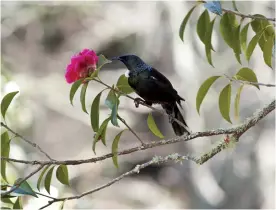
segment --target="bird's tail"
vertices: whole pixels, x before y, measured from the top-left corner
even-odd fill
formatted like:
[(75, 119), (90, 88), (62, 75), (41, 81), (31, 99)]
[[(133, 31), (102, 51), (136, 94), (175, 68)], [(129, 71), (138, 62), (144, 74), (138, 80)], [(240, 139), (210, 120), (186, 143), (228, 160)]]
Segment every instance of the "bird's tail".
[[(166, 113), (170, 115), (176, 119), (181, 122), (186, 126), (188, 127), (178, 107), (176, 103), (172, 103), (174, 104), (170, 104), (162, 105), (163, 109), (167, 112)], [(177, 122), (172, 120), (172, 126), (174, 131), (177, 136), (180, 136), (184, 134), (185, 133), (189, 134), (190, 132), (184, 127)]]

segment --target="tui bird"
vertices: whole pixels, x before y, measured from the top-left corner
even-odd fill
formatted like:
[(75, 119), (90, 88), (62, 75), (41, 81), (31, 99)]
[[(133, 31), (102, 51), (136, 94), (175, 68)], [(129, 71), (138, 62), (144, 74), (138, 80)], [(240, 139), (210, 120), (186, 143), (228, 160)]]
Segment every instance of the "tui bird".
[(169, 80), (162, 74), (158, 71), (144, 62), (142, 59), (135, 55), (123, 55), (125, 56), (114, 57), (110, 60), (118, 60), (124, 63), (128, 70), (125, 74), (126, 78), (127, 76), (129, 85), (133, 88), (138, 95), (144, 99), (146, 104), (150, 105), (155, 104), (161, 104), (162, 107), (170, 117), (170, 121), (174, 130), (175, 134), (179, 136), (185, 133), (189, 133), (184, 127), (180, 125), (175, 121), (173, 121), (173, 117), (178, 120), (187, 126), (181, 113), (178, 108), (177, 104), (181, 105), (181, 101), (186, 101), (181, 97), (179, 96), (177, 92), (173, 87)]

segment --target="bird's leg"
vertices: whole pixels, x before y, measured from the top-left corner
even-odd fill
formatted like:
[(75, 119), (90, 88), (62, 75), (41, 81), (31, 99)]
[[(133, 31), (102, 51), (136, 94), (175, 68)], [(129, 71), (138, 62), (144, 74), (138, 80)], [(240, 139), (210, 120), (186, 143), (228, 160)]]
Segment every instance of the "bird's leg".
[(169, 114), (168, 116), (169, 120), (169, 124), (170, 122), (171, 124), (174, 122), (174, 118), (173, 114)]
[(150, 106), (152, 106), (152, 102), (146, 101), (140, 98), (135, 98), (134, 101), (136, 108), (138, 108), (140, 104), (146, 104)]

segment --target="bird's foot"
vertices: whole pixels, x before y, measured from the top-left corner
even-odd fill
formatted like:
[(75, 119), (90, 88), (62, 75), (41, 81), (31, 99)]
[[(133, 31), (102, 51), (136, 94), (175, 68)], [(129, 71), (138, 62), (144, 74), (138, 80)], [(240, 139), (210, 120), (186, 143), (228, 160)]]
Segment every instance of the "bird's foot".
[(135, 98), (134, 101), (136, 108), (138, 108), (140, 104), (142, 104), (146, 102), (140, 98)]
[(169, 123), (173, 123), (174, 121), (174, 116), (171, 114), (168, 115), (169, 121)]

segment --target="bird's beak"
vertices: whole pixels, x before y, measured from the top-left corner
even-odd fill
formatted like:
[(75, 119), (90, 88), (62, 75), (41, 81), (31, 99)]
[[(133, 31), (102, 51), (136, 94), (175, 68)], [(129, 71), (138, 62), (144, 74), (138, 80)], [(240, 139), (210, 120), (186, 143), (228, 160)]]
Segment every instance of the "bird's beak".
[(113, 57), (109, 59), (113, 61), (116, 60), (121, 60), (121, 59), (118, 55), (117, 57)]

